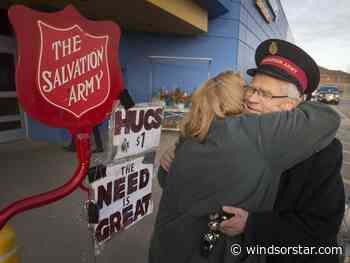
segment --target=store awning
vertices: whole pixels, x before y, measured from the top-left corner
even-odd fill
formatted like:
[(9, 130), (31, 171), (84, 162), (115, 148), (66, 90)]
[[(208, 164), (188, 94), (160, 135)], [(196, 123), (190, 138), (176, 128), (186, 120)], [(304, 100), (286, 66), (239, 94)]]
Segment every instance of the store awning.
[(224, 14), (228, 12), (229, 10), (225, 4), (223, 0), (196, 0), (200, 6), (201, 6), (208, 11), (208, 15), (209, 19), (213, 19)]
[(196, 35), (208, 32), (208, 19), (223, 13), (226, 9), (220, 0), (75, 0), (71, 1), (65, 0), (58, 1), (40, 0), (5, 0), (1, 5), (17, 3), (24, 4), (28, 6), (36, 6), (40, 5), (51, 6), (54, 8), (61, 8), (70, 3), (80, 10), (82, 14), (91, 19), (104, 20), (112, 20), (120, 24), (124, 30), (163, 33), (172, 33), (184, 35)]

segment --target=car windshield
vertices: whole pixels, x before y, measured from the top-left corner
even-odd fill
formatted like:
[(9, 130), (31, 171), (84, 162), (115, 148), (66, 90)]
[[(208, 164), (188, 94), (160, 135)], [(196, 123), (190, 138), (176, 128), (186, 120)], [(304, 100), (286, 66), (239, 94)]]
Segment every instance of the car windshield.
[(319, 88), (319, 92), (322, 93), (338, 93), (338, 89), (336, 87), (332, 86), (323, 86)]

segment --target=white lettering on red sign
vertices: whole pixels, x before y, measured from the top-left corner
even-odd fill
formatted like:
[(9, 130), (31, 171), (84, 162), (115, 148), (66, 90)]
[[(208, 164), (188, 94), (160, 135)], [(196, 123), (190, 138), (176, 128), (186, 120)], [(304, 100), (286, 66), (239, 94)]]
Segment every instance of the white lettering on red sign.
[(94, 36), (83, 31), (78, 25), (65, 29), (56, 28), (46, 24), (42, 21), (38, 21), (41, 38), (41, 46), (38, 71), (38, 84), (40, 92), (48, 102), (66, 110), (72, 113), (78, 118), (88, 111), (99, 106), (107, 99), (110, 89), (108, 58), (107, 54), (108, 36)]

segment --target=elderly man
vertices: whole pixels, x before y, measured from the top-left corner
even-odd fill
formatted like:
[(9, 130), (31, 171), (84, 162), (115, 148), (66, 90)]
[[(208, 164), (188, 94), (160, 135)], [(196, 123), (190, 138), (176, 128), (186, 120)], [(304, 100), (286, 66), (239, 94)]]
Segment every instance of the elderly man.
[[(266, 258), (268, 263), (276, 262), (281, 263), (304, 262), (327, 263), (338, 262), (338, 255), (321, 255), (317, 249), (323, 246), (337, 246), (336, 238), (344, 213), (345, 202), (343, 182), (340, 173), (342, 162), (342, 145), (336, 138), (331, 144), (321, 151), (284, 173), (281, 177), (279, 188), (273, 211), (250, 212), (238, 207), (223, 207), (224, 211), (235, 215), (230, 219), (220, 223), (220, 230), (227, 235), (232, 236), (243, 234), (246, 246), (273, 247), (289, 247), (289, 254), (280, 254), (275, 250), (275, 255), (268, 254)], [(246, 93), (246, 110), (251, 113), (260, 114), (276, 111), (290, 110), (294, 105), (288, 103), (288, 99), (310, 94), (317, 88), (320, 77), (318, 67), (312, 58), (297, 46), (282, 40), (269, 39), (258, 46), (255, 57), (258, 67), (247, 72), (253, 79)], [(170, 168), (171, 162), (174, 157), (173, 147), (161, 158), (161, 166), (166, 172)], [(314, 247), (313, 253), (303, 250), (304, 247)], [(164, 178), (159, 177), (161, 185)], [(228, 258), (232, 255), (227, 251)]]

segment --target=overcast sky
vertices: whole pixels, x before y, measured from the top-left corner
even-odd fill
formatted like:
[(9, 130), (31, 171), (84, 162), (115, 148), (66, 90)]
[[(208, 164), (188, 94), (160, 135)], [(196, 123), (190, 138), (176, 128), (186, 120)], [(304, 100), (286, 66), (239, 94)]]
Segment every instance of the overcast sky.
[(346, 71), (350, 73), (350, 0), (281, 0), (294, 37), (297, 44), (310, 54), (320, 66), (326, 67), (330, 69), (334, 69)]

